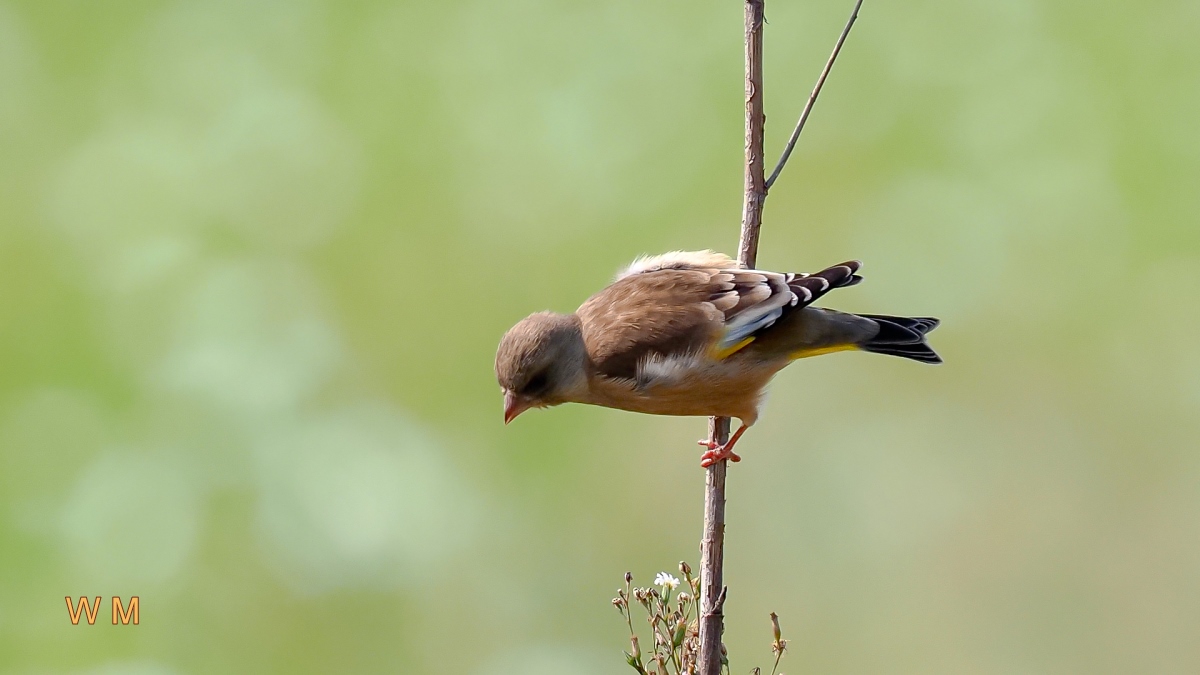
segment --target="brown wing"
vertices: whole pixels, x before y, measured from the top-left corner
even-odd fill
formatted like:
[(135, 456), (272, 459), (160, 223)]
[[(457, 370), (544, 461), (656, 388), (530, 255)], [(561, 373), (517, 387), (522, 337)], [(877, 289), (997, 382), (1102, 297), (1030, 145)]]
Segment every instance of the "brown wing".
[(662, 359), (699, 355), (722, 359), (749, 343), (758, 332), (774, 324), (784, 313), (808, 304), (833, 288), (857, 283), (858, 262), (843, 263), (813, 275), (780, 273), (740, 269), (722, 255), (716, 260), (710, 252), (675, 253), (638, 263), (610, 286), (588, 300), (578, 311), (589, 356), (600, 374), (610, 377), (637, 378), (639, 364), (652, 357)]
[(854, 272), (861, 266), (856, 260), (834, 266), (812, 275), (797, 273), (782, 274), (760, 270), (724, 269), (714, 270), (712, 293), (707, 301), (723, 312), (724, 328), (719, 338), (713, 346), (714, 354), (720, 359), (737, 351), (765, 329), (771, 326), (783, 316), (808, 305), (832, 289), (852, 285), (862, 280)]
[(724, 325), (723, 313), (708, 300), (714, 293), (713, 270), (665, 269), (623, 277), (589, 299), (576, 311), (582, 322), (584, 340), (590, 359), (599, 373), (605, 376), (632, 379), (636, 377), (639, 362), (651, 355), (679, 355), (700, 352), (720, 335)]

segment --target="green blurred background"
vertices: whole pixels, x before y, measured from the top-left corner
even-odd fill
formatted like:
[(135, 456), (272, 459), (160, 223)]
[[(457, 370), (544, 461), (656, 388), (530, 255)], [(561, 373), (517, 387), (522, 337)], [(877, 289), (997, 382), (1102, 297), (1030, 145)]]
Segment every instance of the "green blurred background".
[[(503, 330), (532, 310), (571, 310), (636, 255), (680, 248), (734, 250), (740, 214), (742, 131), (742, 3), (736, 0), (359, 2), (236, 0), (0, 0), (0, 673), (179, 675), (207, 673), (624, 674), (625, 626), (608, 602), (627, 568), (643, 583), (698, 553), (703, 475), (697, 464), (703, 420), (656, 418), (578, 406), (528, 414), (506, 429), (491, 360)], [(1200, 673), (1200, 226), (1200, 5), (1192, 0), (1125, 2), (868, 1), (796, 154), (768, 201), (759, 264), (794, 271), (861, 257), (868, 282), (828, 299), (840, 309), (942, 317), (933, 341), (948, 363), (939, 369), (860, 353), (804, 361), (783, 373), (729, 480), (727, 641), (736, 673), (770, 663), (768, 611), (784, 617), (787, 673)], [(768, 0), (766, 58), (769, 157), (777, 155), (850, 8), (850, 0)], [(62, 598), (104, 595), (97, 626), (70, 625)], [(108, 597), (140, 596), (140, 626), (110, 626)]]

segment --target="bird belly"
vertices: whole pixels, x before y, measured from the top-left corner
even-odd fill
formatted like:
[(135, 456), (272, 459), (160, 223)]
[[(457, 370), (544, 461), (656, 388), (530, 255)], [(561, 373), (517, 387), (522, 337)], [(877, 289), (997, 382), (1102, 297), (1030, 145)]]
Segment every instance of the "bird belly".
[(723, 416), (736, 417), (747, 423), (753, 423), (766, 386), (777, 369), (737, 367), (733, 364), (723, 364), (716, 367), (700, 369), (671, 379), (640, 384), (634, 380), (607, 378), (597, 378), (590, 383), (588, 400), (582, 402), (640, 413), (679, 416)]

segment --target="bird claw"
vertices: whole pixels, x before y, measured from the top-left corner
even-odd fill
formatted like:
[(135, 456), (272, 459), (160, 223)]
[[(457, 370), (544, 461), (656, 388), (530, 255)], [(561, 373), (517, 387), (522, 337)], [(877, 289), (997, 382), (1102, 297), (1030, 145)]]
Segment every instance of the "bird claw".
[(709, 449), (701, 456), (701, 467), (706, 468), (717, 462), (726, 460), (734, 462), (741, 462), (741, 457), (732, 451), (734, 446), (749, 426), (742, 424), (724, 445), (720, 444), (711, 439), (704, 439), (697, 443)]
[(741, 462), (741, 457), (735, 453), (730, 446), (731, 444), (722, 445), (715, 443), (710, 440), (702, 440), (697, 443), (709, 449), (701, 457), (701, 467), (706, 468), (719, 461), (728, 460), (734, 462)]

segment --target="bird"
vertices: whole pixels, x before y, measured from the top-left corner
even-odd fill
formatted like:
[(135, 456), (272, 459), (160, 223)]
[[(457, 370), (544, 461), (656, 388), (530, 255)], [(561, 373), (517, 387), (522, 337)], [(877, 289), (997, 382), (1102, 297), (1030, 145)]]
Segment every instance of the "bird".
[(528, 315), (506, 332), (498, 346), (494, 372), (503, 392), (505, 425), (529, 409), (577, 402), (654, 415), (732, 417), (742, 422), (734, 435), (724, 444), (703, 440), (702, 467), (724, 460), (740, 461), (733, 448), (744, 433), (757, 422), (767, 386), (776, 373), (797, 359), (853, 350), (897, 356), (932, 365), (942, 360), (926, 341), (926, 335), (940, 324), (937, 318), (846, 313), (812, 305), (830, 291), (860, 283), (860, 261), (847, 261), (810, 274), (747, 269), (725, 254), (706, 251), (678, 251), (637, 259), (571, 314), (544, 311)]

